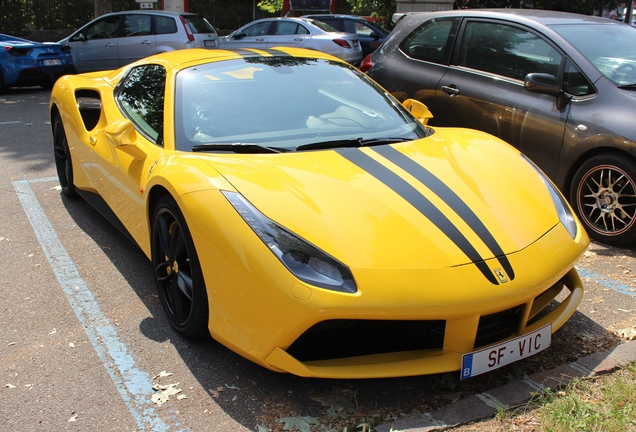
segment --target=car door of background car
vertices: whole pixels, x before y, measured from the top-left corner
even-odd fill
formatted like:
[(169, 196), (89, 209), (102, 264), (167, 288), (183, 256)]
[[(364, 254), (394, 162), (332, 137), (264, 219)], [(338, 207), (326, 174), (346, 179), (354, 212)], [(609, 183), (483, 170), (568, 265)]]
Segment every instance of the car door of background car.
[(225, 47), (230, 49), (241, 48), (253, 48), (262, 49), (267, 48), (267, 44), (269, 39), (269, 30), (272, 20), (262, 21), (246, 26), (239, 33), (245, 35), (238, 38), (236, 37), (230, 37), (227, 39)]
[(451, 60), (451, 65), (439, 83), (435, 92), (434, 119), (429, 123), (435, 125), (468, 127), (491, 133), (518, 148), (530, 157), (550, 176), (554, 176), (561, 148), (569, 106), (557, 109), (554, 96), (535, 94), (524, 89), (524, 78), (529, 73), (549, 73), (560, 79), (565, 56), (550, 43), (535, 32), (523, 27), (491, 20), (468, 20), (464, 22), (460, 31), (460, 36)]
[(81, 30), (69, 39), (69, 44), (71, 47), (75, 66), (78, 72), (85, 72), (101, 70), (114, 69), (119, 68), (117, 49), (117, 40), (121, 19), (121, 15), (109, 16), (97, 21)]
[[(410, 98), (417, 99), (426, 105), (432, 111), (435, 120), (438, 116), (435, 98), (435, 91), (440, 80), (447, 71), (450, 57), (455, 39), (455, 35), (461, 19), (456, 17), (453, 18), (435, 18), (427, 21), (413, 31), (400, 44), (399, 49), (405, 56), (398, 55), (395, 64), (389, 60), (386, 65), (382, 65), (382, 70), (376, 71), (383, 86), (401, 101)], [(392, 73), (392, 68), (397, 68), (399, 73)]]
[(120, 38), (118, 40), (118, 50), (119, 66), (123, 66), (150, 55), (154, 54), (156, 50), (155, 36), (152, 32), (152, 16), (143, 14), (126, 14), (123, 19), (123, 25)]
[(268, 48), (279, 46), (302, 47), (310, 36), (310, 31), (302, 25), (293, 21), (280, 20), (275, 23), (275, 27), (272, 34), (269, 38), (267, 45)]

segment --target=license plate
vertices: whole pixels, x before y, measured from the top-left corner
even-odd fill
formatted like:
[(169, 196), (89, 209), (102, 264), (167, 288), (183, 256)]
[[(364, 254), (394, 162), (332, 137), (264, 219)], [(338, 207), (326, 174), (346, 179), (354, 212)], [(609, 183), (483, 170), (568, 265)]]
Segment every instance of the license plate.
[(216, 47), (216, 40), (205, 40), (204, 42), (204, 46), (210, 48)]
[(491, 371), (525, 358), (529, 357), (549, 347), (551, 343), (551, 324), (549, 324), (533, 332), (484, 349), (463, 355), (462, 362), (461, 379), (465, 379)]
[(48, 60), (43, 60), (43, 64), (46, 66), (53, 66), (60, 65), (62, 64), (60, 59), (46, 59)]

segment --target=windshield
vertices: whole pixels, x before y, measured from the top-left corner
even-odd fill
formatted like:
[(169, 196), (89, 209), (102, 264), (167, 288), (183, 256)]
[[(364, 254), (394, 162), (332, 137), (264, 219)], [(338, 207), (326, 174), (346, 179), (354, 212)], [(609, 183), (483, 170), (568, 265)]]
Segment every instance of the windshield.
[(210, 63), (183, 70), (177, 75), (175, 118), (178, 150), (190, 151), (194, 148), (201, 152), (201, 146), (208, 145), (211, 151), (228, 151), (229, 144), (241, 144), (243, 151), (266, 147), (276, 150), (290, 151), (309, 144), (342, 141), (366, 142), (381, 139), (396, 139), (409, 140), (421, 138), (428, 134), (427, 130), (398, 102), (356, 69), (340, 62), (287, 56), (283, 57), (248, 57), (241, 59)]
[(600, 72), (612, 81), (618, 86), (628, 86), (636, 84), (636, 28), (626, 25), (617, 25), (613, 23), (603, 24), (594, 24), (587, 23), (574, 25), (556, 25), (551, 27), (569, 42), (598, 68)]

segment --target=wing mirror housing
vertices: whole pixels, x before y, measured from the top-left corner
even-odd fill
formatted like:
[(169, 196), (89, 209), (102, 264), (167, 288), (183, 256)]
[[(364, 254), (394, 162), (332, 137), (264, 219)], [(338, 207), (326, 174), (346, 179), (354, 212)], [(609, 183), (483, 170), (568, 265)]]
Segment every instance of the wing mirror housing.
[(424, 125), (426, 125), (429, 119), (433, 118), (433, 115), (430, 111), (425, 104), (417, 100), (411, 98), (407, 99), (402, 103), (405, 108), (411, 112), (417, 120)]
[(556, 107), (560, 110), (566, 106), (570, 100), (570, 96), (564, 93), (559, 82), (555, 76), (545, 73), (530, 73), (525, 77), (524, 84), (524, 88), (528, 91), (533, 93), (550, 95), (556, 97)]
[(116, 148), (125, 152), (134, 158), (139, 161), (144, 160), (147, 156), (137, 145), (137, 133), (131, 121), (127, 119), (119, 120), (111, 124), (104, 129), (104, 132), (108, 141)]

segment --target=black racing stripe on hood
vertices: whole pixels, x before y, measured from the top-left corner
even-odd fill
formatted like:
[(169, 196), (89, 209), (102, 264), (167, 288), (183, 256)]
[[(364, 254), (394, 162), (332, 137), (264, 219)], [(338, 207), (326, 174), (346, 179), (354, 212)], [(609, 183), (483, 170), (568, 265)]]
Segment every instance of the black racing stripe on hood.
[(478, 268), (491, 283), (498, 285), (498, 281), (478, 252), (458, 229), (434, 204), (407, 182), (392, 171), (358, 149), (343, 148), (334, 150), (342, 156), (380, 181), (408, 202), (443, 232)]
[(514, 270), (503, 250), (489, 230), (479, 218), (457, 194), (438, 178), (425, 168), (391, 146), (380, 146), (372, 148), (373, 150), (404, 170), (430, 189), (462, 218), (480, 238), (498, 260), (501, 265), (506, 272), (510, 280), (514, 280), (515, 276)]

